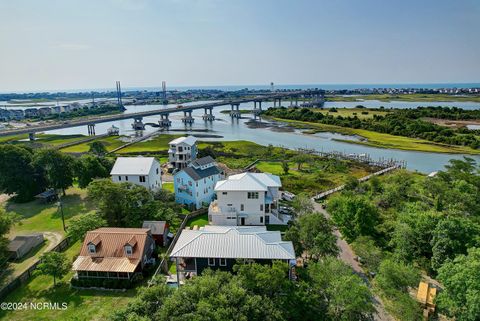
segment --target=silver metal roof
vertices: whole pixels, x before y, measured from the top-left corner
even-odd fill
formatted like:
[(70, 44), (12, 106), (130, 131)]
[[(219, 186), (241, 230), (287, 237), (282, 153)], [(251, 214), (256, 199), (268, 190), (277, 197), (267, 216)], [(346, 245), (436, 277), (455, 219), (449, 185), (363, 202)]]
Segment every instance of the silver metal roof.
[(238, 226), (214, 226), (208, 225), (198, 230), (183, 230), (170, 256), (173, 257), (223, 258), (244, 259), (268, 259), (291, 260), (295, 259), (295, 254), (292, 242), (281, 240), (281, 235), (279, 231), (267, 231), (265, 226), (256, 226), (252, 227)]
[(118, 157), (109, 175), (148, 175), (153, 165), (156, 161), (154, 157), (143, 157)]
[(197, 141), (196, 137), (192, 136), (188, 136), (186, 137), (180, 137), (173, 140), (169, 142), (170, 145), (174, 145), (182, 143), (184, 143), (193, 146)]
[(282, 185), (279, 176), (266, 173), (254, 173), (246, 172), (241, 174), (233, 175), (229, 176), (226, 180), (218, 181), (215, 187), (215, 191), (267, 191), (269, 187), (281, 187)]

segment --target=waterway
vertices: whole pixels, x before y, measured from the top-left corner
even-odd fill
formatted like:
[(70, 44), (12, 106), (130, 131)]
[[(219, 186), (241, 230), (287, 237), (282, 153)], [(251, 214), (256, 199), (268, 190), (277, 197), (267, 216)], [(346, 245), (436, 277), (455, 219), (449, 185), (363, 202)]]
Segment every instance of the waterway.
[[(390, 159), (405, 160), (409, 169), (427, 173), (440, 170), (447, 164), (450, 159), (462, 159), (464, 155), (419, 152), (377, 148), (338, 141), (334, 139), (344, 139), (357, 140), (355, 136), (348, 136), (331, 133), (320, 133), (313, 135), (302, 134), (300, 130), (279, 130), (278, 126), (262, 128), (252, 128), (246, 124), (254, 117), (249, 114), (244, 114), (242, 119), (233, 119), (227, 114), (219, 112), (230, 108), (227, 106), (214, 108), (215, 121), (209, 122), (202, 120), (203, 110), (197, 110), (193, 112), (194, 122), (191, 126), (183, 124), (181, 120), (183, 113), (177, 113), (169, 115), (172, 122), (171, 133), (188, 133), (190, 129), (196, 131), (203, 135), (208, 134), (222, 136), (222, 138), (201, 138), (202, 140), (213, 141), (245, 140), (264, 145), (271, 144), (275, 146), (281, 146), (293, 149), (300, 148), (315, 149), (319, 151), (338, 151), (348, 153), (368, 154), (375, 159), (383, 158)], [(103, 134), (113, 125), (119, 128), (121, 134), (134, 136), (136, 132), (131, 128), (132, 119), (96, 124), (96, 134)], [(127, 106), (125, 113), (129, 113), (175, 107), (172, 105), (143, 105), (139, 106)], [(50, 131), (51, 134), (87, 134), (87, 126)], [(159, 116), (153, 116), (143, 118), (143, 123), (158, 123)], [(241, 105), (241, 109), (253, 109), (253, 103), (246, 103)], [(147, 125), (144, 135), (158, 129)], [(263, 102), (262, 108), (272, 107), (272, 103)], [(480, 156), (468, 156), (475, 159), (480, 163)], [(201, 102), (185, 103), (184, 105), (201, 103)], [(371, 107), (364, 102), (364, 106)], [(204, 133), (205, 129), (209, 133)], [(279, 128), (282, 129), (282, 123)]]

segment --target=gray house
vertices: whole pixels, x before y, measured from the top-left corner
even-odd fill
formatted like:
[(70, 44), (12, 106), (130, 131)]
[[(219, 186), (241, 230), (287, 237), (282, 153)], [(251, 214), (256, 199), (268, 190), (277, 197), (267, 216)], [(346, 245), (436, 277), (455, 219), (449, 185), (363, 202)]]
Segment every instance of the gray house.
[(10, 242), (7, 250), (10, 254), (10, 259), (20, 259), (23, 257), (34, 248), (38, 246), (44, 242), (43, 234), (39, 233), (34, 234), (17, 236), (12, 240)]
[(183, 280), (199, 275), (207, 268), (218, 270), (231, 271), (234, 265), (238, 262), (254, 262), (264, 264), (270, 264), (276, 260), (287, 262), (293, 267), (296, 263), (296, 258), (292, 242), (288, 241), (282, 241), (280, 231), (267, 231), (265, 226), (220, 226), (208, 225), (196, 230), (183, 230), (172, 251), (170, 257), (175, 260), (177, 275), (177, 279), (181, 284)]

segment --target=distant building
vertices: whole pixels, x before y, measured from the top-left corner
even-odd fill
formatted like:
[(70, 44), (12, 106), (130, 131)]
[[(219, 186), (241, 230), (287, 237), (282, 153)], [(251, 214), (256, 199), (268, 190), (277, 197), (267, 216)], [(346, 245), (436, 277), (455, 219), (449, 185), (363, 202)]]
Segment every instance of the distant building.
[(210, 204), (208, 213), (210, 225), (254, 225), (277, 224), (287, 224), (287, 220), (277, 211), (278, 207), (278, 202), (281, 196), (279, 189), (282, 185), (279, 177), (275, 175), (263, 173), (251, 173), (248, 172), (230, 176), (225, 180), (220, 181), (216, 184), (215, 189), (217, 200)]
[(28, 108), (24, 110), (25, 119), (26, 118), (34, 118), (39, 116), (39, 113), (37, 109), (35, 108)]
[(181, 137), (173, 140), (169, 143), (169, 148), (168, 152), (169, 156), (169, 162), (174, 168), (181, 169), (185, 168), (192, 161), (196, 159), (197, 155), (197, 139), (193, 136), (189, 136), (185, 137)]
[(170, 257), (174, 259), (176, 264), (177, 278), (180, 282), (189, 277), (199, 275), (207, 268), (218, 270), (231, 271), (236, 261), (255, 262), (263, 264), (270, 264), (276, 260), (287, 262), (291, 266), (295, 265), (296, 256), (294, 250), (292, 242), (288, 241), (282, 241), (280, 231), (267, 231), (265, 226), (246, 227), (232, 226), (214, 226), (208, 225), (196, 230), (182, 230), (180, 236), (171, 253)]
[(112, 169), (110, 174), (113, 182), (117, 183), (128, 182), (142, 186), (143, 186), (150, 190), (156, 190), (160, 189), (162, 185), (161, 176), (161, 170), (159, 162), (153, 157), (143, 157), (118, 157)]
[(51, 113), (54, 114), (60, 114), (63, 110), (64, 109), (60, 106), (53, 106), (55, 107), (51, 107)]
[(50, 107), (43, 107), (38, 109), (38, 112), (40, 116), (46, 116), (51, 115), (52, 111)]
[(8, 245), (7, 250), (10, 255), (10, 259), (20, 259), (24, 257), (30, 251), (43, 243), (44, 239), (43, 234), (39, 233), (27, 235), (20, 235), (15, 237)]
[(15, 109), (11, 110), (8, 110), (8, 116), (9, 120), (20, 120), (24, 119), (24, 111), (19, 109)]
[(176, 202), (182, 204), (189, 205), (197, 209), (201, 208), (203, 206), (208, 206), (215, 196), (214, 189), (217, 182), (223, 178), (223, 172), (217, 165), (215, 161), (212, 157), (208, 156), (193, 161), (186, 167), (182, 170), (175, 173), (174, 176), (174, 189)]
[(142, 227), (146, 229), (150, 229), (152, 237), (154, 238), (156, 244), (163, 247), (167, 245), (168, 240), (169, 228), (169, 224), (165, 221), (144, 221)]
[(79, 255), (73, 264), (73, 270), (76, 278), (115, 279), (131, 279), (136, 274), (141, 272), (147, 264), (153, 264), (155, 260), (151, 258), (155, 248), (155, 243), (150, 231), (150, 229), (136, 228), (114, 228), (106, 227), (87, 232)]

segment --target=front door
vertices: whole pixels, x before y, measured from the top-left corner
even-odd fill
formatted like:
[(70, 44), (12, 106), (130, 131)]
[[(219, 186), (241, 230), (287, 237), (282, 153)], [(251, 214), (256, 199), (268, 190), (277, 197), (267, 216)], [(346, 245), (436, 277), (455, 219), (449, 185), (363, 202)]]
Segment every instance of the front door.
[(243, 216), (240, 221), (240, 225), (243, 225), (241, 226), (245, 225), (245, 219)]

